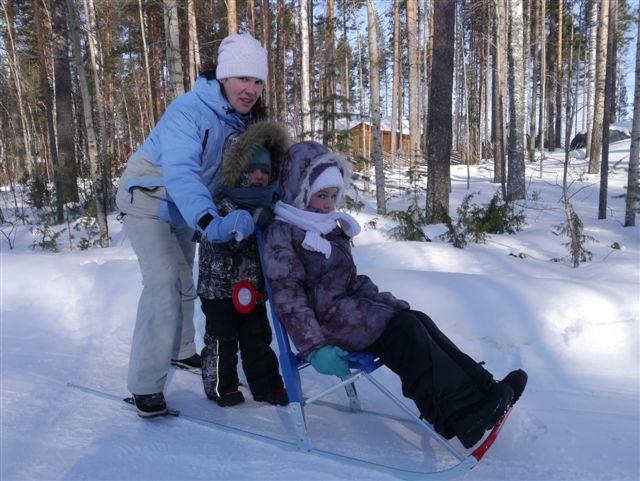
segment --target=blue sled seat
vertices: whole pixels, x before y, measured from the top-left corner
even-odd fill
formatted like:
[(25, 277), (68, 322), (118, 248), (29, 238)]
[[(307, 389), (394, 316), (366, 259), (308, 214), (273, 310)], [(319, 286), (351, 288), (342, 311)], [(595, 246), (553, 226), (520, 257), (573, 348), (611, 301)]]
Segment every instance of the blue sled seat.
[[(374, 371), (383, 365), (382, 361), (377, 356), (372, 353), (364, 351), (356, 351), (348, 354), (345, 358), (349, 363), (349, 368), (370, 373)], [(309, 366), (310, 364), (298, 354), (294, 354), (297, 364), (297, 369), (300, 370)], [(291, 349), (288, 345), (287, 348)]]

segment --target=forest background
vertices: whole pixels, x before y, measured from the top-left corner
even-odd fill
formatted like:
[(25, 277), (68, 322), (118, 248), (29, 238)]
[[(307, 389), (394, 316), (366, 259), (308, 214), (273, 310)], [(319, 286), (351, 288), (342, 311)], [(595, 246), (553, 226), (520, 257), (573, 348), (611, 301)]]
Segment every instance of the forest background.
[[(113, 212), (117, 180), (129, 156), (135, 152), (173, 99), (191, 88), (200, 70), (214, 64), (219, 41), (231, 32), (248, 31), (264, 44), (269, 54), (270, 76), (265, 95), (270, 117), (288, 125), (295, 140), (314, 139), (350, 156), (367, 187), (374, 185), (378, 214), (386, 215), (388, 171), (392, 168), (403, 170), (415, 198), (414, 207), (396, 218), (407, 227), (451, 221), (449, 201), (451, 163), (476, 164), (490, 158), (501, 202), (526, 199), (525, 162), (538, 162), (541, 174), (546, 154), (563, 149), (567, 165), (574, 136), (573, 157), (589, 159), (588, 174), (600, 174), (599, 218), (606, 218), (609, 129), (603, 127), (615, 122), (635, 119), (629, 168), (625, 225), (634, 225), (638, 198), (638, 112), (637, 61), (633, 72), (639, 22), (638, 5), (630, 0), (330, 0), (324, 3), (311, 0), (59, 0), (2, 0), (0, 54), (0, 182), (14, 195), (14, 209), (0, 212), (1, 231), (10, 249), (17, 224), (33, 224), (34, 247), (58, 251), (62, 227), (84, 232), (75, 246), (69, 235), (69, 249), (109, 245), (107, 214)], [(564, 203), (574, 265), (580, 263), (581, 224), (565, 191)], [(383, 150), (382, 131), (389, 133), (390, 145)], [(18, 195), (25, 197), (30, 210), (18, 206)], [(353, 147), (358, 136), (363, 137), (358, 150)]]

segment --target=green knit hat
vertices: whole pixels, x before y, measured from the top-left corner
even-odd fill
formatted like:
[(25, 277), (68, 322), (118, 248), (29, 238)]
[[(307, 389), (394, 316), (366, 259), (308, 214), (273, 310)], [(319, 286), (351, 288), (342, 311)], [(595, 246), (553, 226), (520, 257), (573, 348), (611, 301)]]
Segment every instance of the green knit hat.
[(271, 162), (271, 156), (269, 151), (265, 147), (261, 146), (257, 146), (248, 162), (246, 171), (250, 172), (258, 168), (262, 169), (264, 171), (270, 175), (272, 171)]

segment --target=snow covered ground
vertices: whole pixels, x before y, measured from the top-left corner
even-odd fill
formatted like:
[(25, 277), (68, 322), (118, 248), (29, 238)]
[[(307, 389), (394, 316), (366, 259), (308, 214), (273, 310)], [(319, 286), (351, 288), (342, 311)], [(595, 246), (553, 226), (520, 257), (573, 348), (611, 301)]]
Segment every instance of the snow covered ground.
[[(539, 179), (539, 163), (527, 163), (529, 201), (521, 203), (528, 219), (525, 229), (516, 235), (492, 235), (486, 244), (471, 244), (462, 251), (436, 238), (445, 229), (440, 225), (426, 228), (432, 243), (390, 241), (384, 234), (393, 224), (387, 219), (378, 219), (376, 230), (367, 229), (356, 239), (354, 253), (360, 272), (370, 275), (379, 285), (428, 313), (461, 348), (485, 364), (498, 378), (521, 366), (529, 372), (529, 385), (490, 452), (465, 480), (640, 480), (640, 406), (639, 365), (640, 228), (623, 228), (625, 190), (629, 140), (611, 144), (608, 220), (597, 221), (598, 177), (585, 174), (585, 161), (571, 160), (572, 201), (585, 226), (585, 232), (599, 242), (587, 245), (594, 258), (577, 269), (549, 259), (567, 257), (566, 240), (551, 233), (565, 219), (561, 204), (561, 152), (554, 153), (545, 161), (543, 179)], [(160, 479), (278, 480), (397, 479), (391, 474), (303, 454), (245, 437), (172, 418), (142, 421), (126, 406), (67, 387), (70, 382), (124, 395), (130, 341), (141, 284), (136, 259), (114, 216), (109, 220), (114, 247), (52, 254), (30, 251), (31, 233), (21, 226), (14, 250), (1, 241), (1, 365), (0, 480), (127, 480)], [(441, 469), (448, 462), (433, 445), (405, 424), (370, 414), (350, 414), (324, 406), (309, 408), (311, 437), (316, 446), (410, 469)], [(169, 403), (183, 412), (283, 439), (294, 439), (286, 410), (250, 401), (239, 407), (222, 409), (205, 399), (199, 378), (183, 371), (172, 372), (166, 393)], [(470, 192), (466, 187), (466, 166), (453, 167), (452, 214), (466, 193), (480, 191), (475, 201), (488, 202), (497, 186), (488, 183), (492, 171), (487, 164), (470, 168)], [(360, 390), (364, 409), (403, 416), (365, 383)], [(304, 387), (311, 392), (327, 384), (327, 378), (305, 370)], [(398, 378), (384, 367), (374, 375), (393, 391), (399, 392)], [(364, 223), (375, 217), (373, 196), (357, 219)], [(390, 209), (406, 208), (409, 200), (400, 195), (392, 198)], [(346, 405), (346, 397), (341, 391), (330, 396), (330, 403)], [(202, 346), (203, 316), (199, 312), (196, 321)]]

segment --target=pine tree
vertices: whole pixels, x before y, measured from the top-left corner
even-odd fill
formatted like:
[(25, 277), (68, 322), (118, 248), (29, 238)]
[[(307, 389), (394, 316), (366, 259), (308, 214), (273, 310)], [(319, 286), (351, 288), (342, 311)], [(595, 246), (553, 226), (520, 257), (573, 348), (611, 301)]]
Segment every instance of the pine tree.
[(450, 157), (452, 137), (451, 118), (455, 29), (456, 0), (442, 0), (434, 3), (434, 45), (429, 99), (430, 97), (428, 128), (428, 169), (426, 219), (428, 223), (435, 223), (440, 222), (442, 212), (448, 214), (449, 203)]

